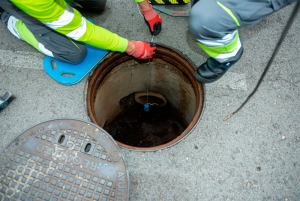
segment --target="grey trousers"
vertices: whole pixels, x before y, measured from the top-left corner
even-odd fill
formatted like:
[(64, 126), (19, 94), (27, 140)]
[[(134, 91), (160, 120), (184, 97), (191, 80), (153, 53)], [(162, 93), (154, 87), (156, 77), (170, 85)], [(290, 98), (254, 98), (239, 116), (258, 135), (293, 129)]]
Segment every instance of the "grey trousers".
[[(5, 10), (1, 17), (3, 22), (7, 24), (8, 18), (12, 15), (18, 19), (23, 21), (26, 26), (32, 33), (36, 39), (39, 43), (43, 44), (46, 49), (52, 52), (53, 56), (58, 60), (74, 64), (77, 64), (83, 61), (87, 53), (87, 49), (85, 44), (71, 39), (49, 28), (37, 20), (33, 18), (19, 9), (9, 0), (0, 0), (0, 6)], [(93, 2), (85, 5), (91, 6), (84, 9), (93, 8), (91, 11), (96, 11), (94, 9), (103, 11), (105, 6), (106, 0), (88, 0), (85, 2)], [(84, 4), (81, 6), (83, 10), (83, 8)], [(94, 3), (99, 2), (101, 3)]]
[[(190, 12), (189, 19), (189, 30), (193, 37), (199, 42), (204, 42), (204, 44), (211, 44), (210, 47), (212, 49), (215, 43), (216, 48), (231, 43), (234, 39), (234, 33), (236, 33), (237, 29), (242, 28), (248, 27), (257, 23), (267, 16), (296, 1), (296, 0), (244, 0), (200, 0), (193, 6)], [(234, 60), (234, 58), (229, 58), (226, 60)], [(238, 55), (232, 57), (238, 57)]]

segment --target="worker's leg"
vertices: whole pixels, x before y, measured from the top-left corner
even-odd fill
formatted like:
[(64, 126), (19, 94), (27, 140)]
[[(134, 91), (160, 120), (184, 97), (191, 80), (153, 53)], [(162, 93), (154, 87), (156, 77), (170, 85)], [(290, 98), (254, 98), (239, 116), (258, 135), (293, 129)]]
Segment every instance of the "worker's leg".
[[(106, 2), (106, 0), (72, 0), (73, 3), (70, 3), (71, 6), (79, 10), (81, 10), (89, 12), (101, 12), (105, 10)], [(71, 0), (66, 0), (66, 2), (69, 2)]]
[(204, 83), (209, 83), (217, 80), (224, 75), (228, 68), (234, 64), (241, 56), (243, 52), (243, 46), (240, 36), (239, 38), (238, 28), (244, 28), (255, 24), (268, 15), (283, 7), (294, 0), (287, 1), (285, 5), (270, 1), (264, 1), (248, 0), (240, 1), (237, 3), (230, 0), (221, 0), (217, 1), (205, 0), (201, 0), (192, 7), (189, 20), (189, 28), (190, 32), (196, 39), (198, 44), (210, 57), (205, 63), (199, 66), (195, 74), (195, 75), (199, 82)]
[(37, 20), (16, 8), (9, 0), (1, 0), (0, 5), (5, 11), (2, 13), (1, 18), (6, 25), (10, 32), (16, 37), (25, 41), (44, 54), (55, 58), (59, 60), (75, 64), (80, 63), (85, 58), (87, 51), (85, 44), (80, 42), (74, 41), (69, 38), (50, 29)]

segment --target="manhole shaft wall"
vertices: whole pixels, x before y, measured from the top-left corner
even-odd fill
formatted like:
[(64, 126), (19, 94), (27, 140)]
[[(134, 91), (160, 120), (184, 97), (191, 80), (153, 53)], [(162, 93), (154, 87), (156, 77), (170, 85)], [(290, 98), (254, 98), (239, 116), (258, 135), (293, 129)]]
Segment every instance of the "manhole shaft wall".
[[(200, 84), (194, 77), (195, 65), (181, 53), (178, 51), (163, 45), (157, 44), (156, 53), (153, 60), (160, 59), (172, 65), (177, 67), (184, 75), (189, 81), (193, 87), (196, 98), (196, 106), (194, 114), (194, 117), (185, 130), (182, 134), (175, 139), (168, 143), (159, 146), (151, 147), (138, 147), (130, 146), (118, 141), (116, 142), (121, 146), (132, 150), (143, 151), (153, 151), (168, 147), (174, 145), (188, 135), (193, 129), (200, 119), (204, 108), (205, 103), (204, 93), (205, 95), (205, 89), (204, 85)], [(87, 108), (88, 114), (92, 122), (96, 124), (101, 126), (101, 124), (99, 123), (95, 113), (95, 100), (99, 87), (106, 76), (116, 67), (124, 63), (135, 59), (123, 53), (111, 53), (104, 58), (104, 60), (93, 71), (91, 75), (88, 80), (86, 90), (86, 98)], [(140, 61), (136, 60), (136, 62), (141, 63), (146, 63), (150, 61)]]

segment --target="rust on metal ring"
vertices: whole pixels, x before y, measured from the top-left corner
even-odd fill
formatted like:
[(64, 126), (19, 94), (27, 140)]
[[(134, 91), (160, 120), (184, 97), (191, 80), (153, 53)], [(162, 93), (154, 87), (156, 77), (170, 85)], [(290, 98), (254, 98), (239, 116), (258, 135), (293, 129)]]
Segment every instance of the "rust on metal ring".
[[(189, 134), (193, 129), (197, 123), (200, 119), (204, 106), (205, 98), (204, 100), (205, 89), (203, 85), (194, 78), (195, 64), (178, 51), (164, 45), (156, 44), (157, 49), (152, 60), (154, 63), (156, 59), (162, 60), (178, 68), (190, 82), (194, 90), (195, 95), (196, 99), (196, 108), (194, 113), (194, 117), (182, 134), (173, 140), (165, 144), (153, 147), (138, 147), (130, 146), (118, 141), (115, 141), (121, 146), (133, 150), (147, 151), (151, 151), (169, 147), (175, 144), (181, 140)], [(103, 80), (114, 68), (121, 64), (131, 60), (134, 60), (139, 63), (145, 63), (150, 61), (143, 61), (137, 60), (131, 56), (124, 53), (113, 52), (107, 55), (97, 67), (93, 71), (88, 79), (86, 89), (86, 105), (88, 114), (92, 122), (98, 125), (100, 125), (96, 117), (94, 104), (97, 91)]]

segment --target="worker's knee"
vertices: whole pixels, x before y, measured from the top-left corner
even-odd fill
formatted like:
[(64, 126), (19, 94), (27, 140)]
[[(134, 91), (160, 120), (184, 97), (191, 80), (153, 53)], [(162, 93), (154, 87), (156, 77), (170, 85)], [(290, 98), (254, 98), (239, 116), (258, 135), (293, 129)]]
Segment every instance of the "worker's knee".
[(217, 26), (220, 20), (219, 18), (218, 20), (218, 16), (216, 13), (212, 8), (211, 11), (207, 10), (207, 6), (203, 5), (202, 1), (199, 1), (198, 3), (193, 6), (189, 14), (189, 30), (193, 37), (197, 39), (205, 38), (205, 36), (212, 37), (212, 32), (215, 32), (218, 28)]
[(101, 12), (105, 10), (106, 2), (106, 0), (75, 0), (76, 3), (80, 5), (80, 7), (75, 6), (78, 10), (82, 10), (90, 12)]
[(58, 59), (58, 60), (73, 64), (76, 64), (74, 65), (81, 63), (85, 58), (87, 54), (87, 49), (85, 45), (81, 44), (77, 46), (76, 51), (73, 48), (72, 52), (66, 51), (68, 52), (62, 53), (63, 52), (57, 53), (53, 52), (53, 54), (54, 58)]
[(78, 64), (82, 62), (85, 58), (87, 54), (87, 50), (86, 46), (80, 46), (79, 50), (73, 55), (70, 55), (69, 60), (70, 63), (74, 64)]

